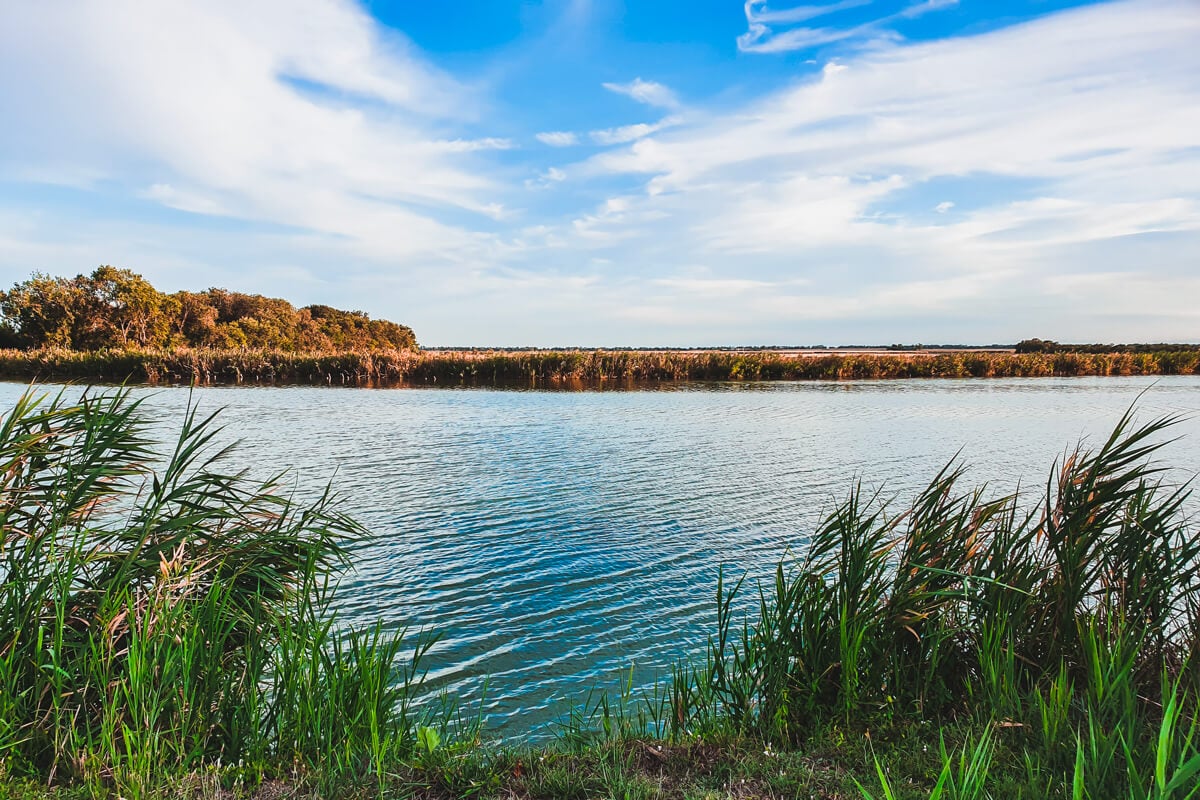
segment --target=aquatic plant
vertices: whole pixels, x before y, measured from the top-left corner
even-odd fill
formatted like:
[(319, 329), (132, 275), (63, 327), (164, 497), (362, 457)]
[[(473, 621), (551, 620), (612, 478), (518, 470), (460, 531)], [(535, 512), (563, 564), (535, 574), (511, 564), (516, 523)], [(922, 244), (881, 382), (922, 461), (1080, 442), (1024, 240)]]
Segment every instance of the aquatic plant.
[(991, 351), (959, 351), (920, 353), (852, 353), (813, 354), (760, 351), (419, 351), (411, 350), (285, 351), (281, 350), (183, 348), (168, 350), (0, 350), (0, 377), (25, 380), (78, 380), (110, 383), (320, 385), (368, 387), (407, 386), (532, 386), (550, 388), (624, 387), (674, 381), (745, 381), (1191, 374), (1200, 374), (1200, 351), (1020, 354)]
[(214, 419), (189, 410), (168, 453), (154, 452), (140, 404), (123, 391), (72, 400), (25, 395), (0, 423), (0, 774), (117, 787), (126, 796), (211, 764), (238, 764), (255, 779), (284, 770), (342, 784), (382, 779), (384, 767), (414, 749), (420, 719), (412, 706), (427, 642), (410, 645), (398, 632), (342, 628), (328, 606), (331, 575), (344, 561), (345, 545), (364, 534), (359, 526), (336, 509), (330, 492), (305, 505), (279, 492), (277, 480), (258, 482), (222, 468), (229, 450), (214, 447)]
[[(834, 725), (852, 727), (973, 718), (985, 733), (969, 753), (949, 754), (938, 787), (965, 780), (977, 794), (989, 766), (966, 769), (990, 752), (989, 730), (1018, 729), (1023, 735), (1030, 778), (1053, 794), (1056, 776), (1072, 776), (1087, 797), (1137, 796), (1193, 796), (1200, 763), (1195, 721), (1200, 690), (1200, 539), (1184, 510), (1188, 489), (1163, 484), (1164, 468), (1152, 461), (1175, 417), (1137, 425), (1128, 413), (1098, 449), (1075, 448), (1056, 464), (1036, 505), (1028, 507), (1019, 493), (989, 500), (981, 489), (960, 489), (964, 469), (955, 463), (942, 470), (901, 514), (856, 487), (813, 533), (795, 562), (780, 563), (772, 583), (761, 589), (756, 618), (736, 622), (733, 601), (743, 583), (718, 584), (717, 625), (702, 666), (676, 668), (670, 693), (675, 708), (663, 732), (677, 739), (687, 731), (736, 731), (788, 747)], [(951, 762), (956, 758), (965, 771), (955, 780)]]
[[(329, 603), (333, 577), (363, 529), (339, 512), (329, 491), (305, 504), (225, 466), (230, 451), (217, 447), (215, 420), (189, 409), (171, 448), (156, 450), (140, 404), (120, 391), (74, 399), (25, 396), (0, 422), (0, 778), (83, 785), (94, 795), (147, 796), (190, 776), (215, 773), (226, 785), (280, 778), (326, 795), (417, 793), (440, 796), (653, 796), (671, 781), (689, 781), (676, 794), (736, 794), (858, 790), (865, 797), (951, 797), (1192, 798), (1200, 796), (1200, 539), (1188, 510), (1188, 485), (1173, 486), (1157, 457), (1178, 418), (1137, 423), (1131, 410), (1097, 447), (1077, 446), (1054, 464), (1039, 493), (995, 496), (964, 485), (965, 468), (952, 462), (899, 511), (855, 486), (762, 586), (750, 614), (737, 611), (749, 578), (717, 581), (714, 630), (703, 660), (677, 663), (668, 678), (639, 692), (629, 672), (615, 697), (596, 691), (563, 723), (557, 746), (535, 750), (480, 746), (481, 718), (468, 719), (453, 736), (454, 698), (436, 715), (420, 693), (430, 638), (414, 642), (377, 625), (358, 631), (341, 626)], [(821, 775), (804, 753), (840, 762)]]

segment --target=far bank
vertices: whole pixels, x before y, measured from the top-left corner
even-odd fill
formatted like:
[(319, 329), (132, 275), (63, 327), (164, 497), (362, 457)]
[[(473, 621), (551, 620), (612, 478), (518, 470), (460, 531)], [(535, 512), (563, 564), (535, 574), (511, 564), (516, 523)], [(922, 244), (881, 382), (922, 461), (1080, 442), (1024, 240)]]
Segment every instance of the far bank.
[(693, 381), (733, 382), (878, 379), (1048, 377), (1200, 374), (1200, 350), (1020, 353), (1006, 350), (981, 349), (901, 351), (871, 350), (465, 350), (366, 350), (291, 352), (281, 350), (180, 348), (169, 350), (0, 350), (0, 379), (48, 382), (226, 385), (325, 385), (358, 387), (501, 386), (567, 389)]

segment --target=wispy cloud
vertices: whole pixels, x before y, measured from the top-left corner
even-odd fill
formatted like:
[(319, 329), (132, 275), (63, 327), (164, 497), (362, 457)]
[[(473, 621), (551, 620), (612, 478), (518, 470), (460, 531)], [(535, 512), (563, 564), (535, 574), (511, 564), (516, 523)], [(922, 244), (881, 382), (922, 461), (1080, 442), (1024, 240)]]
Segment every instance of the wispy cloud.
[(567, 147), (577, 145), (579, 141), (577, 136), (574, 132), (560, 131), (550, 131), (535, 133), (535, 138), (542, 143), (552, 147)]
[(536, 178), (526, 180), (524, 185), (530, 189), (546, 189), (565, 180), (567, 176), (563, 170), (555, 167), (551, 167), (546, 170), (538, 174)]
[(901, 20), (912, 19), (927, 13), (956, 5), (959, 0), (923, 0), (911, 4), (896, 12), (861, 23), (846, 26), (808, 27), (786, 27), (846, 10), (870, 4), (874, 0), (846, 0), (825, 5), (805, 5), (782, 9), (770, 9), (764, 0), (747, 0), (744, 7), (748, 30), (737, 38), (738, 47), (742, 52), (766, 54), (796, 51), (848, 40), (890, 37), (888, 26)]
[[(1045, 293), (1086, 285), (1091, 297), (1113, 289), (1114, 280), (1085, 285), (1070, 276), (1091, 270), (1125, 272), (1132, 254), (1153, 247), (1154, 261), (1136, 260), (1140, 303), (1151, 297), (1179, 312), (1165, 274), (1183, 275), (1200, 249), (1200, 152), (1189, 140), (1200, 125), (1200, 54), (1192, 44), (1200, 37), (1200, 18), (1186, 1), (1160, 0), (1091, 6), (983, 35), (919, 44), (893, 42), (847, 57), (810, 80), (721, 115), (690, 118), (678, 127), (594, 157), (590, 169), (642, 178), (643, 194), (624, 193), (619, 214), (588, 215), (585, 242), (594, 247), (619, 234), (607, 247), (665, 263), (712, 264), (714, 281), (782, 273), (809, 278), (820, 294), (747, 289), (737, 300), (744, 312), (775, 320), (838, 319), (879, 326), (934, 313), (953, 316), (955, 307), (970, 304), (973, 319), (989, 319), (998, 331), (1020, 316), (1031, 327)], [(942, 180), (969, 186), (990, 179), (1020, 181), (1025, 190), (956, 193), (953, 189), (917, 204), (905, 198)], [(1159, 334), (1187, 337), (1186, 324), (1200, 324), (1200, 310), (1163, 319)], [(1099, 318), (1083, 310), (1060, 324), (1082, 332)], [(673, 299), (703, 315), (718, 311), (678, 295)], [(663, 305), (671, 305), (667, 284), (655, 284)], [(920, 323), (921, 331), (937, 335), (936, 325)], [(1153, 317), (1151, 302), (1136, 324)], [(1149, 244), (1169, 235), (1171, 247)]]
[(747, 20), (750, 24), (796, 23), (838, 12), (867, 5), (875, 0), (845, 0), (825, 5), (804, 5), (781, 9), (772, 9), (767, 6), (766, 0), (748, 0), (745, 4), (744, 9)]
[(674, 92), (666, 86), (660, 83), (644, 80), (639, 77), (628, 83), (622, 84), (606, 82), (602, 84), (604, 88), (610, 91), (627, 96), (636, 101), (647, 105), (669, 109), (679, 108), (680, 103)]
[(142, 197), (158, 202), (168, 207), (199, 214), (219, 216), (227, 216), (230, 212), (215, 198), (195, 193), (182, 192), (169, 184), (163, 183), (157, 183), (150, 186), (140, 193)]
[(381, 27), (355, 3), (327, 0), (139, 4), (134, 0), (115, 0), (102, 6), (65, 7), (52, 4), (5, 4), (0, 12), (0, 88), (6, 116), (23, 122), (0, 129), (0, 178), (24, 175), (32, 164), (48, 174), (96, 179), (176, 209), (291, 227), (364, 255), (398, 258), (442, 256), (476, 248), (479, 239), (461, 224), (461, 212), (494, 219), (501, 211), (495, 185), (476, 160), (489, 151), (512, 147), (504, 137), (447, 138), (440, 132), (470, 122), (464, 109), (483, 107), (471, 91), (422, 58), (402, 36)]
[(589, 136), (598, 144), (607, 146), (632, 142), (681, 123), (681, 118), (677, 116), (671, 116), (654, 123), (641, 123), (600, 130), (590, 131)]
[[(0, 108), (13, 124), (0, 127), (0, 276), (18, 280), (34, 268), (71, 273), (105, 260), (142, 270), (166, 289), (222, 285), (362, 308), (413, 324), (424, 343), (662, 343), (1010, 340), (1028, 334), (1055, 338), (1186, 339), (1199, 330), (1200, 196), (1200, 48), (1200, 19), (1193, 0), (1136, 0), (1090, 4), (982, 34), (915, 43), (887, 35), (909, 17), (946, 6), (944, 1), (876, 0), (874, 21), (842, 24), (856, 2), (746, 7), (748, 47), (765, 53), (836, 40), (875, 46), (838, 49), (837, 60), (799, 80), (792, 71), (748, 94), (714, 91), (719, 100), (686, 103), (665, 85), (641, 78), (604, 85), (590, 72), (579, 93), (612, 91), (644, 105), (645, 122), (546, 107), (505, 116), (498, 100), (456, 80), (349, 0), (282, 0), (143, 3), (117, 0), (103, 6), (0, 2)], [(59, 207), (38, 199), (51, 194), (72, 198)]]
[(494, 150), (507, 150), (512, 149), (516, 146), (510, 138), (488, 137), (481, 139), (457, 139), (433, 143), (436, 146), (440, 146), (444, 151), (449, 153)]

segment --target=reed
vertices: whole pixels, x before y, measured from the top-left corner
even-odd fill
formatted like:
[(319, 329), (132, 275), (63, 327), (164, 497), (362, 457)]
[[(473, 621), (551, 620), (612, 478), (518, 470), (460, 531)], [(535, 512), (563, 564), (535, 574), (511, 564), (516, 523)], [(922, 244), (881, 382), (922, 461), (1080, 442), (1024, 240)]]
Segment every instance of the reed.
[(113, 788), (124, 797), (142, 796), (171, 776), (186, 775), (217, 764), (236, 765), (252, 781), (283, 772), (322, 785), (354, 786), (383, 778), (384, 770), (414, 751), (418, 728), (427, 722), (414, 708), (427, 641), (413, 645), (398, 632), (344, 628), (327, 606), (333, 571), (344, 562), (344, 547), (364, 531), (336, 509), (329, 493), (304, 506), (278, 492), (276, 481), (256, 482), (222, 467), (227, 450), (214, 447), (214, 419), (188, 411), (173, 447), (163, 455), (152, 450), (140, 406), (123, 391), (74, 401), (25, 395), (0, 423), (0, 775)]
[[(1164, 485), (1163, 468), (1152, 461), (1175, 417), (1138, 425), (1128, 413), (1098, 449), (1075, 448), (1055, 465), (1034, 505), (1018, 494), (988, 499), (980, 489), (963, 489), (961, 465), (948, 465), (901, 513), (857, 488), (819, 525), (796, 560), (780, 564), (772, 581), (760, 589), (756, 614), (738, 621), (734, 602), (744, 583), (718, 581), (716, 629), (703, 664), (677, 666), (667, 690), (644, 700), (644, 716), (667, 721), (657, 732), (676, 741), (696, 733), (751, 736), (783, 748), (800, 745), (834, 726), (854, 730), (971, 718), (982, 738), (957, 753), (944, 753), (944, 768), (930, 797), (978, 797), (989, 778), (992, 737), (1006, 733), (1020, 738), (1032, 796), (1129, 797), (1194, 797), (1200, 784), (1200, 742), (1196, 738), (1200, 672), (1197, 651), (1200, 622), (1200, 540), (1184, 509), (1189, 489)], [(665, 696), (672, 707), (668, 714), (653, 713)], [(881, 773), (883, 796), (893, 797), (887, 777)]]
[(554, 388), (618, 387), (679, 381), (776, 381), (876, 379), (1200, 374), (1200, 350), (1096, 353), (1018, 353), (986, 351), (959, 351), (920, 353), (843, 353), (818, 355), (776, 352), (571, 350), (567, 351), (382, 351), (294, 352), (278, 350), (232, 350), (182, 349), (163, 351), (112, 350), (78, 351), (52, 350), (0, 350), (0, 378), (27, 380), (202, 385), (218, 384), (319, 385), (367, 387), (410, 386), (532, 386)]
[[(481, 725), (445, 698), (440, 708), (422, 693), (423, 666), (433, 639), (414, 640), (376, 625), (358, 631), (341, 625), (328, 606), (333, 578), (362, 529), (338, 511), (330, 492), (305, 505), (225, 467), (214, 420), (189, 411), (169, 452), (155, 450), (139, 404), (121, 391), (74, 400), (25, 396), (0, 424), (0, 778), (80, 785), (96, 796), (154, 797), (173, 781), (217, 769), (222, 781), (252, 787), (271, 777), (322, 795), (656, 796), (675, 753), (707, 763), (676, 796), (710, 795), (706, 777), (720, 766), (725, 794), (733, 795), (734, 775), (774, 793), (845, 795), (847, 785), (865, 797), (1194, 798), (1200, 796), (1200, 540), (1188, 510), (1188, 486), (1171, 486), (1157, 458), (1179, 418), (1138, 423), (1130, 410), (1096, 448), (1075, 447), (1054, 464), (1037, 494), (994, 495), (965, 484), (963, 464), (950, 463), (903, 509), (855, 486), (761, 587), (749, 613), (740, 612), (747, 579), (717, 580), (714, 629), (704, 659), (676, 664), (668, 678), (640, 692), (628, 673), (615, 696), (596, 691), (564, 721), (554, 748), (511, 750), (480, 745)], [(815, 751), (858, 759), (824, 777), (787, 754)]]
[[(851, 748), (855, 738), (866, 742), (875, 759), (850, 765), (851, 781), (863, 798), (1130, 798), (1200, 798), (1200, 536), (1187, 509), (1190, 485), (1170, 486), (1156, 457), (1180, 418), (1169, 417), (1138, 424), (1130, 410), (1097, 448), (1075, 447), (1053, 465), (1039, 494), (990, 497), (983, 489), (963, 487), (964, 465), (950, 463), (901, 511), (856, 486), (805, 540), (802, 554), (779, 564), (772, 578), (760, 587), (752, 613), (738, 612), (747, 579), (717, 579), (715, 626), (704, 660), (676, 663), (668, 677), (640, 695), (626, 679), (614, 695), (593, 694), (564, 721), (560, 746), (577, 755), (647, 737), (683, 749), (698, 743), (721, 743), (762, 786), (785, 772), (738, 751), (740, 742), (759, 741), (763, 756)], [(844, 797), (845, 784), (814, 779), (799, 786)]]

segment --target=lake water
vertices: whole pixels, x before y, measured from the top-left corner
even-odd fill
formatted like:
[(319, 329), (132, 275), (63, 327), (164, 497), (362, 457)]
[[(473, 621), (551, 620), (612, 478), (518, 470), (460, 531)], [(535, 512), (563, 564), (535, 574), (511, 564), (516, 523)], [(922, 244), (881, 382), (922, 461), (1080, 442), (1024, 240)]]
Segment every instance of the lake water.
[[(675, 659), (700, 652), (713, 620), (717, 570), (763, 577), (789, 549), (799, 549), (817, 517), (858, 478), (902, 502), (960, 450), (972, 480), (1008, 493), (1019, 481), (1037, 491), (1056, 456), (1082, 437), (1102, 438), (1142, 391), (1138, 418), (1181, 412), (1192, 416), (1174, 430), (1185, 437), (1162, 452), (1180, 479), (1200, 473), (1200, 377), (1189, 377), (879, 381), (789, 384), (679, 385), (651, 391), (561, 392), (432, 389), (206, 388), (193, 393), (202, 409), (222, 408), (227, 438), (243, 442), (236, 458), (262, 476), (290, 467), (300, 493), (315, 492), (331, 478), (349, 510), (376, 535), (354, 553), (355, 570), (341, 581), (336, 602), (345, 618), (441, 632), (429, 661), (431, 681), (472, 704), (488, 679), (484, 712), (492, 736), (541, 735), (592, 687), (612, 689), (632, 665), (638, 683), (650, 681)], [(137, 389), (156, 418), (169, 429), (189, 398), (186, 389)], [(26, 387), (2, 383), (0, 407), (7, 410)]]

